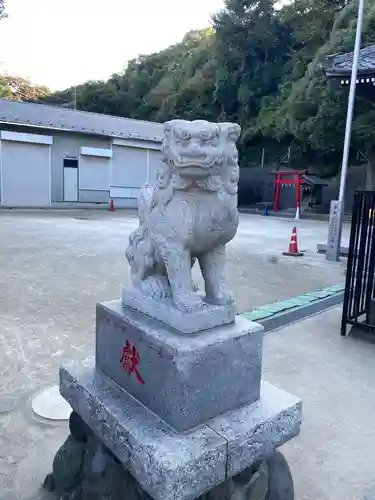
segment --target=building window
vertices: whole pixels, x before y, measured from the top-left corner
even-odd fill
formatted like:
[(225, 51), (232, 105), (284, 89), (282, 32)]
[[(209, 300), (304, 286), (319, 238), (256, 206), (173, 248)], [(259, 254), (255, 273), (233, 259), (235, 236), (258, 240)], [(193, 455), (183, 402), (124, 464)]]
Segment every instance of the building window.
[(63, 161), (63, 166), (66, 167), (74, 168), (78, 168), (78, 160), (73, 158), (65, 158)]

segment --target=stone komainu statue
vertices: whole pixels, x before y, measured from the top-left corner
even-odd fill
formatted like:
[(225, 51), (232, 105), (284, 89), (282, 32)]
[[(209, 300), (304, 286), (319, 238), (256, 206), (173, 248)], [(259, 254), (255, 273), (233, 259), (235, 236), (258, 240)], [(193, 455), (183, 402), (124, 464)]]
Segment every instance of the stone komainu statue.
[(234, 305), (233, 297), (225, 282), (225, 245), (234, 237), (238, 227), (237, 188), (239, 177), (238, 154), (236, 144), (241, 132), (240, 126), (232, 123), (212, 123), (204, 121), (193, 121), (173, 120), (164, 124), (165, 135), (162, 148), (164, 158), (159, 168), (155, 186), (143, 185), (139, 201), (139, 227), (130, 237), (126, 255), (130, 265), (133, 286), (144, 295), (159, 299), (170, 298), (177, 309), (186, 312), (201, 308), (204, 304), (192, 279), (191, 269), (197, 258), (205, 284), (205, 302), (217, 305)]

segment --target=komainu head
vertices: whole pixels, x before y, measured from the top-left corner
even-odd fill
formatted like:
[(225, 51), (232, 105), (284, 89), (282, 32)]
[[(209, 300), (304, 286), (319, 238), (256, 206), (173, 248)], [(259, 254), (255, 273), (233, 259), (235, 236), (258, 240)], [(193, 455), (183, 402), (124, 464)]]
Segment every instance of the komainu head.
[(199, 181), (212, 176), (223, 176), (223, 170), (238, 166), (238, 154), (236, 143), (240, 135), (241, 129), (239, 125), (232, 123), (213, 123), (200, 120), (196, 121), (172, 120), (164, 124), (164, 130), (165, 134), (162, 149), (164, 156), (164, 162), (175, 174), (184, 179), (195, 180)]

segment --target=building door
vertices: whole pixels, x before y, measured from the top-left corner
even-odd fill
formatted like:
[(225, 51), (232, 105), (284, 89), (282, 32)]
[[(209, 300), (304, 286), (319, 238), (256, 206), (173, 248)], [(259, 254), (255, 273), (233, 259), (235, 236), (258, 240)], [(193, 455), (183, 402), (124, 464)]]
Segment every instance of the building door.
[(110, 189), (109, 185), (110, 171), (112, 155), (112, 149), (81, 147), (79, 159), (79, 202), (102, 203), (109, 203), (109, 193)]
[(78, 202), (78, 159), (64, 159), (64, 166), (63, 170), (64, 174), (63, 195), (64, 202)]
[(111, 176), (110, 182), (111, 186), (111, 196), (114, 200), (116, 205), (126, 207), (137, 207), (138, 203), (138, 199), (142, 185), (147, 181), (148, 161), (148, 150), (143, 148), (138, 148), (122, 145), (120, 140), (113, 145), (113, 154)]
[(5, 131), (1, 131), (1, 151), (0, 174), (2, 198), (2, 202), (3, 206), (10, 207), (41, 208), (50, 206), (51, 202), (51, 151), (52, 137), (39, 135), (18, 133)]

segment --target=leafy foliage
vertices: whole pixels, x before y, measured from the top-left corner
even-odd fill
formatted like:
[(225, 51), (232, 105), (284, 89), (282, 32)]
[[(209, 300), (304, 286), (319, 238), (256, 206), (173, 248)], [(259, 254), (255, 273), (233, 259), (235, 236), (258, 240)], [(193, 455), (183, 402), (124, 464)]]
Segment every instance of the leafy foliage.
[(164, 121), (176, 116), (188, 119), (198, 118), (207, 119), (215, 119), (217, 115), (212, 99), (214, 89), (216, 69), (216, 59), (213, 55), (213, 49), (215, 41), (214, 32), (211, 28), (200, 31), (192, 31), (185, 36), (181, 43), (172, 46), (160, 52), (145, 56), (141, 56), (129, 62), (123, 74), (113, 74), (107, 82), (88, 82), (76, 88), (72, 88), (56, 93), (46, 100), (50, 103), (57, 104), (60, 98), (74, 103), (74, 92), (76, 91), (77, 108), (84, 110), (149, 120)]
[(5, 0), (0, 0), (0, 20), (6, 18), (7, 16), (7, 14), (5, 10)]
[(281, 21), (276, 13), (273, 0), (227, 0), (225, 9), (214, 17), (214, 25), (216, 32), (216, 45), (218, 64), (215, 91), (215, 98), (219, 102), (223, 118), (237, 121), (243, 124), (247, 122), (249, 117), (256, 117), (263, 97), (275, 94), (282, 79), (285, 65), (290, 58), (290, 51), (293, 41), (291, 29)]
[[(344, 138), (347, 107), (347, 96), (343, 91), (328, 84), (320, 66), (328, 54), (350, 51), (354, 44), (356, 25), (356, 3), (349, 3), (338, 14), (326, 41), (317, 51), (313, 59), (302, 78), (293, 83), (283, 103), (278, 109), (278, 113), (287, 116), (287, 129), (298, 140), (316, 152), (330, 156), (336, 152), (340, 154)], [(369, 123), (375, 118), (374, 111), (368, 103), (357, 101), (355, 122), (353, 128), (353, 143), (356, 148), (367, 148), (375, 140), (375, 136), (364, 129), (363, 123)], [(375, 43), (375, 8), (369, 4), (366, 13), (366, 20), (363, 33), (364, 43)]]
[(0, 98), (6, 98), (15, 100), (30, 101), (37, 101), (49, 95), (50, 91), (47, 87), (34, 85), (27, 79), (18, 76), (6, 74), (7, 75), (0, 75)]
[(10, 87), (5, 77), (1, 76), (0, 77), (0, 98), (9, 99), (13, 98), (12, 97), (12, 92)]
[[(290, 0), (280, 8), (274, 0), (225, 0), (225, 7), (213, 17), (212, 28), (187, 33), (182, 41), (158, 53), (140, 56), (129, 62), (122, 74), (114, 74), (106, 81), (90, 81), (79, 86), (51, 94), (45, 89), (41, 92), (20, 87), (15, 93), (14, 85), (0, 77), (0, 95), (16, 98), (38, 99), (42, 102), (96, 112), (147, 120), (164, 121), (174, 117), (189, 119), (230, 120), (239, 122), (244, 130), (240, 149), (242, 165), (259, 164), (262, 148), (266, 150), (266, 162), (277, 161), (289, 150), (291, 157), (297, 164), (332, 165), (338, 167), (341, 159), (347, 107), (347, 94), (329, 84), (322, 70), (322, 63), (329, 54), (352, 51), (355, 35), (357, 7), (357, 0)], [(369, 103), (357, 100), (352, 140), (354, 148), (365, 149), (375, 157), (375, 135), (373, 131), (375, 111)], [(367, 0), (363, 45), (375, 43), (375, 5), (372, 0)]]

